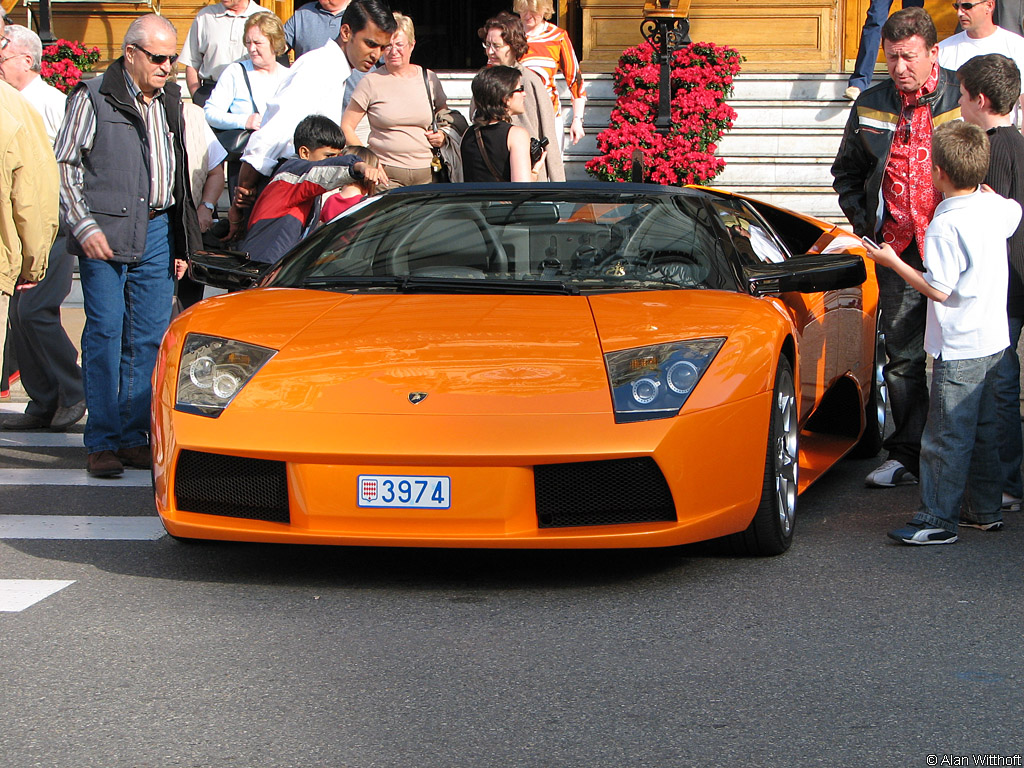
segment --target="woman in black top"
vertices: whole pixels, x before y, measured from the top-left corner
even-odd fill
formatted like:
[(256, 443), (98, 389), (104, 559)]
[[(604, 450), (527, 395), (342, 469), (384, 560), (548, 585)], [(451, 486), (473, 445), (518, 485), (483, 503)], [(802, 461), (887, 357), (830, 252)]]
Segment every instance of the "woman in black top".
[[(524, 90), (519, 70), (504, 66), (496, 66), (482, 70), (472, 81), (472, 91), (476, 109), (473, 124), (462, 138), (461, 150), (465, 182), (527, 182), (536, 180), (537, 175), (531, 167), (530, 156), (530, 136), (525, 129), (511, 124), (511, 116), (525, 112)], [(534, 168), (540, 166), (544, 160), (543, 155)]]

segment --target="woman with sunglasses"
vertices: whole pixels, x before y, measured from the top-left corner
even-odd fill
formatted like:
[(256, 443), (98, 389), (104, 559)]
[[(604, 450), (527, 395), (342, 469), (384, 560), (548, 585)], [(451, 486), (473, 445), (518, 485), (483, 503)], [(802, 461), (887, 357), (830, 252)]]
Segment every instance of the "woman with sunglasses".
[[(478, 33), (487, 57), (487, 67), (501, 66), (512, 67), (520, 72), (525, 90), (524, 101), (525, 111), (519, 115), (512, 115), (512, 124), (525, 128), (532, 138), (549, 139), (548, 150), (544, 164), (538, 168), (538, 181), (565, 181), (565, 174), (559, 139), (560, 134), (556, 127), (554, 110), (545, 83), (541, 77), (520, 62), (530, 50), (521, 20), (513, 14), (504, 11), (486, 21)], [(469, 114), (474, 112), (473, 103)]]
[(528, 182), (537, 180), (537, 168), (545, 163), (543, 154), (536, 164), (531, 164), (530, 151), (530, 135), (524, 128), (511, 124), (512, 116), (524, 114), (525, 106), (524, 88), (519, 70), (501, 65), (483, 69), (472, 81), (472, 94), (476, 109), (473, 124), (463, 137), (461, 149), (465, 181), (486, 183), (503, 182)]

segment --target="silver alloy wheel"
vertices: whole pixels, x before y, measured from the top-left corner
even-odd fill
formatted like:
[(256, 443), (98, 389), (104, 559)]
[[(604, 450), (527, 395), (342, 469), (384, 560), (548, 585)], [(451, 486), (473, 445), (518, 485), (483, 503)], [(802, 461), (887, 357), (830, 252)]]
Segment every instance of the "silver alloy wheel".
[(788, 537), (792, 530), (795, 518), (798, 476), (798, 431), (796, 401), (791, 378), (785, 387), (780, 387), (775, 394), (775, 416), (776, 422), (775, 445), (775, 489), (776, 505), (780, 528), (783, 536)]

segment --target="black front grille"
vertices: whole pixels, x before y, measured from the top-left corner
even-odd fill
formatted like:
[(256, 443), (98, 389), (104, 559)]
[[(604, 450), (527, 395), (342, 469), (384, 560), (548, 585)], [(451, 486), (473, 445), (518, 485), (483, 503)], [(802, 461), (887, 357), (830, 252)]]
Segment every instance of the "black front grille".
[(649, 457), (548, 465), (539, 465), (534, 468), (536, 503), (539, 528), (549, 528), (671, 521), (677, 520), (673, 499), (667, 483), (657, 463)]
[(177, 509), (181, 511), (282, 523), (290, 523), (286, 469), (285, 462), (238, 457), (186, 450), (179, 454), (175, 476), (174, 490)]

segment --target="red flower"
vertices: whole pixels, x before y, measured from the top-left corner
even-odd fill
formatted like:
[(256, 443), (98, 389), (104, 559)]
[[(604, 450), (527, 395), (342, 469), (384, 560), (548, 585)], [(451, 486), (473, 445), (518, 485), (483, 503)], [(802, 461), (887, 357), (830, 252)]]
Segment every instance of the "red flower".
[(714, 155), (723, 132), (730, 129), (737, 113), (723, 100), (732, 93), (733, 76), (740, 70), (741, 57), (735, 49), (704, 43), (694, 43), (679, 50), (673, 56), (670, 83), (672, 90), (672, 123), (667, 136), (658, 133), (654, 126), (660, 102), (659, 92), (661, 69), (652, 46), (646, 42), (623, 52), (615, 76), (615, 92), (618, 97), (608, 128), (597, 136), (598, 149), (602, 154), (588, 161), (585, 167), (590, 174), (602, 180), (630, 181), (633, 151), (640, 148), (646, 161), (645, 181), (666, 184), (705, 184), (720, 173), (726, 163)]
[(100, 58), (100, 52), (98, 47), (85, 48), (78, 41), (60, 40), (44, 48), (40, 74), (44, 80), (65, 93), (70, 92), (80, 80), (84, 72), (90, 71)]

